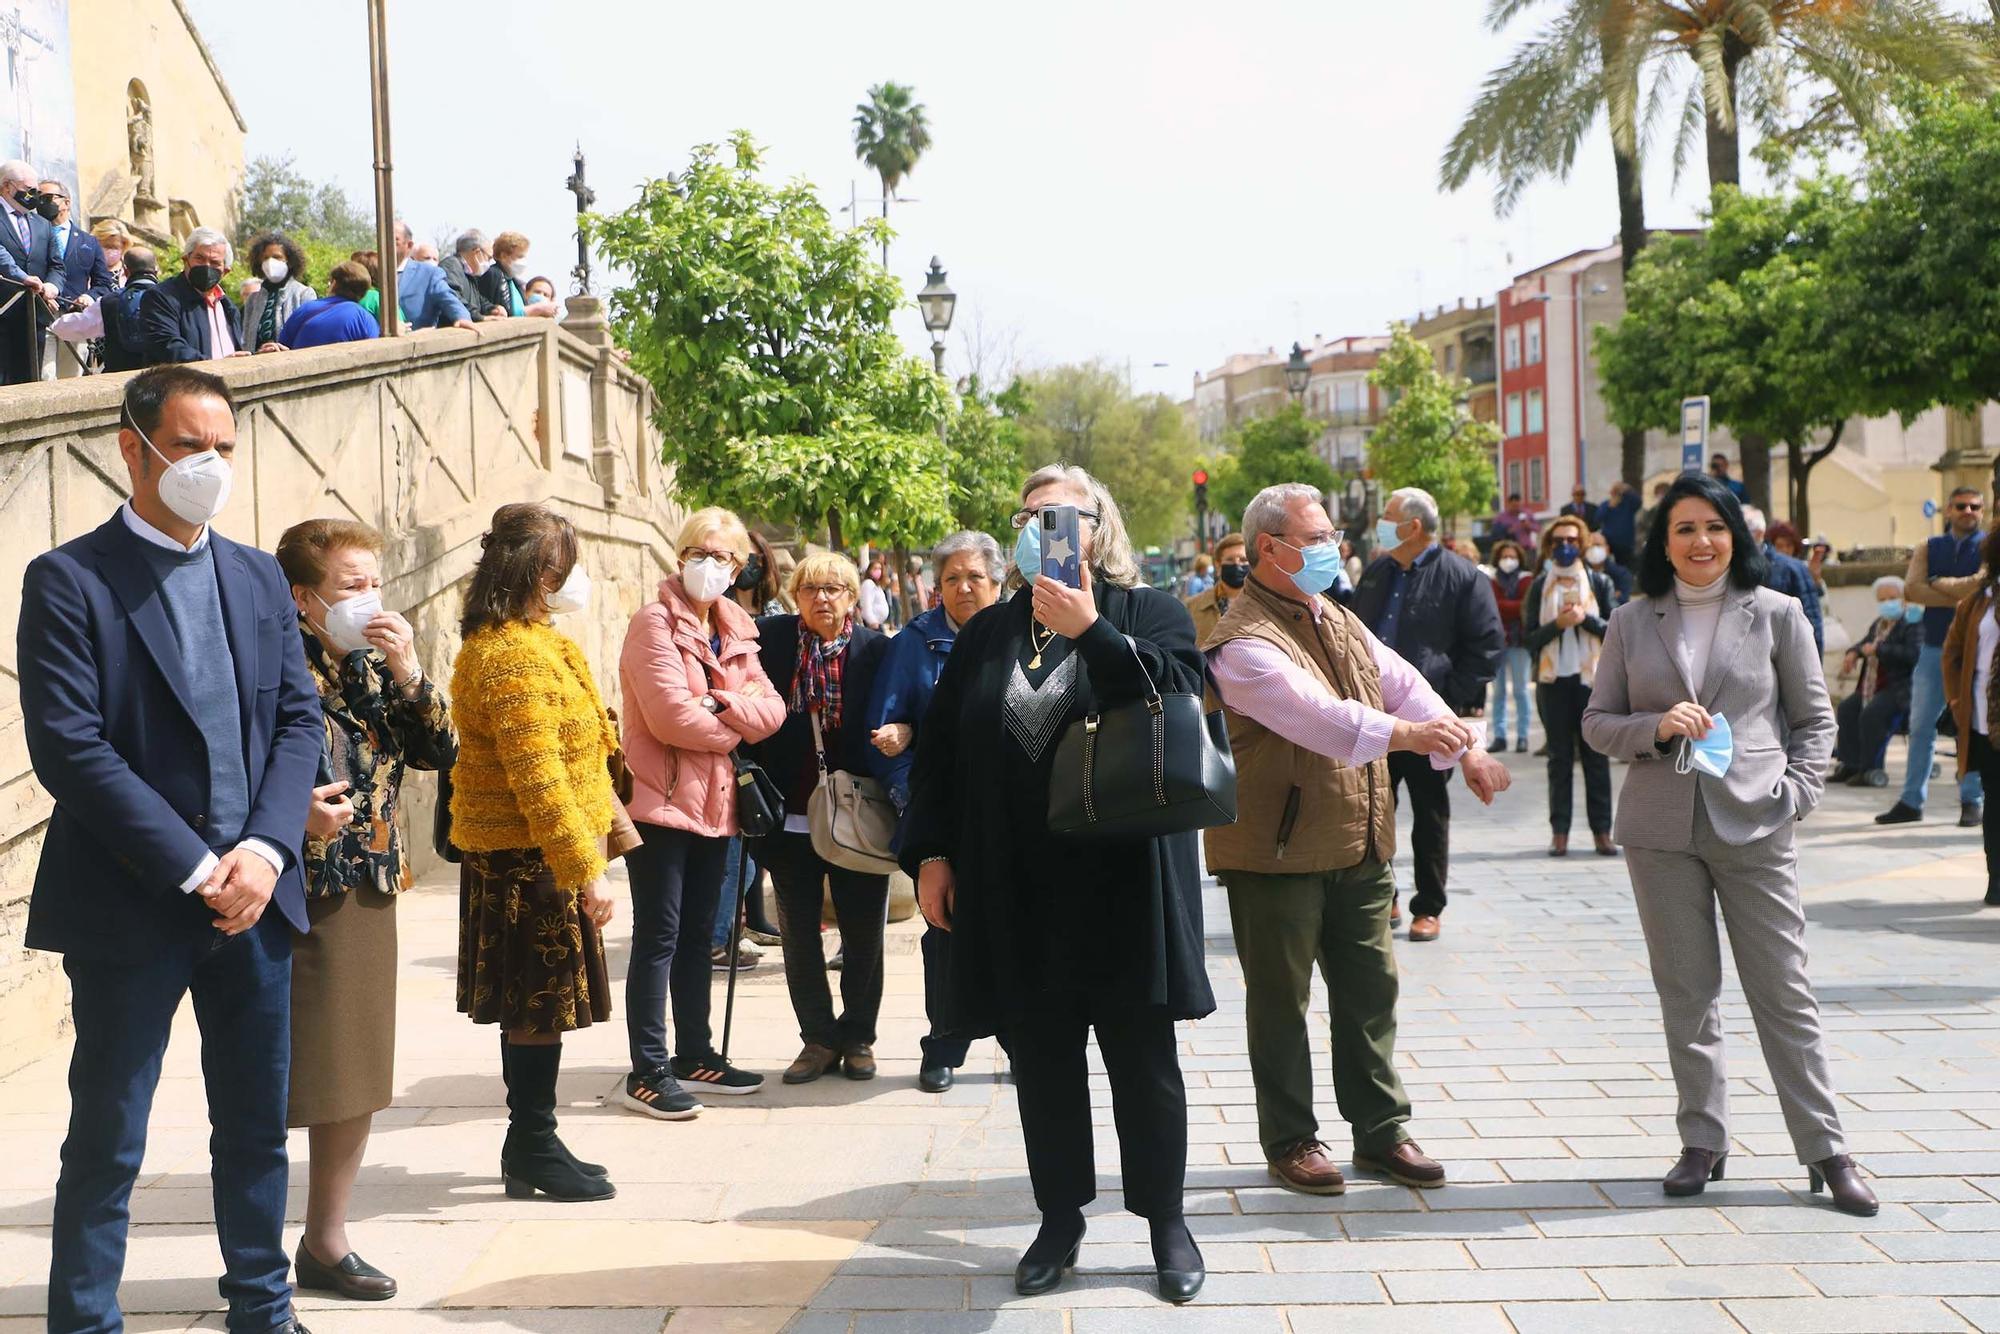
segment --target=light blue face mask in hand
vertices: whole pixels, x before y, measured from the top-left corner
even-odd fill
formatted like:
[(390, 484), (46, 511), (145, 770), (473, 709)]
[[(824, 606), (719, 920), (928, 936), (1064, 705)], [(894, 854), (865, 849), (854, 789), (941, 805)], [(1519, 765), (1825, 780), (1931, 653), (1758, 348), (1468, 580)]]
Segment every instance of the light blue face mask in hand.
[(1733, 735), (1726, 717), (1718, 713), (1711, 716), (1712, 726), (1707, 736), (1698, 740), (1684, 737), (1675, 761), (1676, 773), (1698, 772), (1721, 778), (1726, 775), (1733, 757)]

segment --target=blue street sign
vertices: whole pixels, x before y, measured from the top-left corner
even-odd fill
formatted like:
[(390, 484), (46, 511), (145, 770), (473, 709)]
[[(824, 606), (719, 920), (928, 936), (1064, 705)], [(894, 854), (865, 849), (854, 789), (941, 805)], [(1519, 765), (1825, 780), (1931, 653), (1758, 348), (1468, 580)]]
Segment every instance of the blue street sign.
[(1939, 510), (1936, 500), (1927, 499), (1923, 502), (1922, 511), (1926, 519), (1935, 518)]
[(1684, 398), (1682, 405), (1682, 472), (1701, 472), (1705, 466), (1709, 425), (1710, 400), (1707, 395)]

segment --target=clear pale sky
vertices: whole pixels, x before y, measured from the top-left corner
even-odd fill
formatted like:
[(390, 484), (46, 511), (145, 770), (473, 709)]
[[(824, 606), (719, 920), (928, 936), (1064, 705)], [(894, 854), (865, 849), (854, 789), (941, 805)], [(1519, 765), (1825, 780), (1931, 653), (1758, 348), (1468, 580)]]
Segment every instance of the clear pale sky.
[[(574, 260), (574, 199), (563, 190), (573, 144), (582, 141), (601, 210), (629, 203), (639, 182), (682, 166), (689, 147), (746, 127), (767, 147), (773, 175), (806, 175), (831, 208), (881, 192), (851, 151), (851, 114), (872, 82), (910, 82), (929, 111), (935, 143), (902, 190), (919, 202), (893, 208), (892, 266), (913, 293), (935, 252), (961, 298), (947, 368), (962, 373), (972, 326), (1031, 366), (1092, 357), (1131, 367), (1134, 386), (1186, 397), (1193, 377), (1235, 351), (1288, 346), (1293, 339), (1378, 332), (1422, 306), (1491, 294), (1515, 273), (1616, 235), (1608, 142), (1600, 128), (1568, 183), (1536, 187), (1507, 221), (1495, 220), (1485, 181), (1446, 196), (1436, 189), (1437, 158), (1482, 78), (1529, 29), (1493, 37), (1479, 23), (1485, 0), (1199, 4), (1029, 0), (1001, 8), (928, 3), (667, 4), (625, 0), (459, 4), (428, 1), (389, 6), (396, 203), (421, 238), (463, 227), (524, 230), (532, 239), (531, 269), (562, 277)], [(288, 10), (246, 0), (187, 0), (249, 123), (249, 155), (292, 154), (301, 170), (371, 199), (366, 19), (358, 2)], [(1690, 226), (1707, 187), (1699, 153), (1677, 191), (1663, 146), (1647, 168), (1649, 223)], [(914, 351), (929, 343), (913, 312), (902, 327)]]

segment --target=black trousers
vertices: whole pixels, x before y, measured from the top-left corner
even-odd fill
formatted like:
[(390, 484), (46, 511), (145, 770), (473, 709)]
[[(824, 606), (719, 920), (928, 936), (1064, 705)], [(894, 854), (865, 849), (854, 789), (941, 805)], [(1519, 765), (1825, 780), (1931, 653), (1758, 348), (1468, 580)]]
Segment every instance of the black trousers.
[(644, 845), (626, 856), (633, 904), (633, 941), (624, 996), (632, 1070), (644, 1074), (667, 1064), (666, 1009), (670, 992), (675, 1028), (675, 1055), (692, 1060), (712, 1052), (711, 1013), (712, 968), (709, 950), (730, 841), (646, 823), (636, 823)]
[(2000, 813), (1995, 812), (2000, 806), (2000, 787), (1991, 786), (2000, 783), (2000, 752), (1996, 750), (1987, 734), (1972, 732), (1970, 742), (1970, 752), (1973, 771), (1979, 774), (1988, 797), (1983, 804), (1982, 822), (1983, 844), (1990, 886), (2000, 883)]
[(1858, 691), (1843, 699), (1836, 712), (1838, 729), (1834, 756), (1839, 764), (1860, 770), (1881, 768), (1892, 724), (1898, 715), (1908, 714), (1910, 701), (1907, 692), (1883, 692), (1875, 694), (1864, 707)]
[(1580, 755), (1584, 774), (1587, 819), (1592, 834), (1610, 834), (1613, 816), (1609, 760), (1584, 741), (1580, 724), (1591, 693), (1579, 676), (1570, 676), (1536, 686), (1537, 709), (1543, 723), (1547, 744), (1549, 821), (1553, 833), (1567, 835), (1572, 823), (1574, 766)]
[(969, 1044), (966, 1039), (948, 1035), (943, 1018), (949, 986), (949, 933), (927, 926), (921, 938), (926, 1014), (930, 1022), (930, 1032), (921, 1039), (922, 1063), (925, 1067), (942, 1066), (957, 1070), (967, 1059)]
[[(762, 840), (759, 855), (772, 879), (778, 901), (786, 980), (803, 1042), (841, 1051), (874, 1043), (884, 987), (883, 947), (888, 897), (888, 876), (862, 873), (832, 866), (818, 856), (807, 833), (778, 832)], [(823, 895), (829, 885), (843, 952), (841, 979), (842, 1014), (834, 1014), (820, 930)]]
[(1402, 787), (1407, 784), (1413, 817), (1411, 840), (1415, 871), (1410, 910), (1413, 916), (1438, 916), (1447, 905), (1446, 883), (1449, 857), (1450, 805), (1448, 786), (1452, 770), (1435, 770), (1428, 755), (1395, 751), (1387, 757), (1392, 790), (1400, 803)]
[(1135, 1007), (1080, 993), (1054, 993), (1037, 1001), (1028, 1015), (999, 1035), (1011, 1061), (1034, 1197), (1043, 1214), (1084, 1207), (1097, 1196), (1086, 1044), (1093, 1028), (1110, 1082), (1126, 1207), (1149, 1220), (1181, 1215), (1187, 1156), (1187, 1108), (1173, 1020), (1163, 1007)]

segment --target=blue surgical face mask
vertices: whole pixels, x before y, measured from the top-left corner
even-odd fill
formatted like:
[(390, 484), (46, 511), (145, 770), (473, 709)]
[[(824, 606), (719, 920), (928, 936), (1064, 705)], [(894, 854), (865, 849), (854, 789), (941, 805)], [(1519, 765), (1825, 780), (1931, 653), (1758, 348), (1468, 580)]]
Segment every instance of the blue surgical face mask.
[(1398, 536), (1399, 525), (1385, 518), (1377, 519), (1375, 530), (1377, 546), (1385, 550), (1399, 546), (1402, 539)]
[(1024, 581), (1032, 582), (1040, 573), (1041, 561), (1041, 547), (1039, 535), (1039, 524), (1035, 516), (1031, 516), (1029, 521), (1019, 531), (1014, 552), (1014, 562), (1017, 570)]
[(1903, 614), (1906, 620), (1911, 623), (1918, 623), (1923, 620), (1926, 608), (1916, 605), (1911, 605), (1906, 607)]
[(1878, 616), (1883, 619), (1890, 620), (1895, 620), (1900, 618), (1904, 615), (1905, 605), (1902, 599), (1897, 598), (1878, 600)]
[(1302, 593), (1309, 597), (1319, 594), (1331, 587), (1342, 571), (1342, 563), (1337, 542), (1326, 542), (1307, 547), (1299, 547), (1279, 539), (1274, 539), (1301, 554), (1303, 561), (1300, 571), (1287, 575)]
[(1726, 775), (1733, 757), (1733, 735), (1726, 718), (1719, 713), (1712, 715), (1712, 726), (1707, 736), (1701, 739), (1684, 738), (1682, 747), (1676, 761), (1676, 770), (1681, 773), (1696, 772), (1720, 778)]
[(1560, 541), (1555, 544), (1552, 550), (1552, 555), (1555, 563), (1561, 566), (1570, 566), (1575, 564), (1579, 555), (1579, 548), (1576, 543), (1569, 541)]

